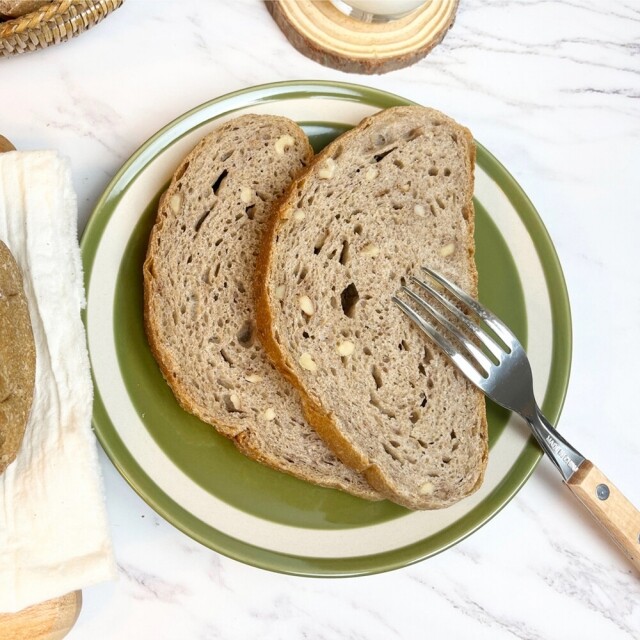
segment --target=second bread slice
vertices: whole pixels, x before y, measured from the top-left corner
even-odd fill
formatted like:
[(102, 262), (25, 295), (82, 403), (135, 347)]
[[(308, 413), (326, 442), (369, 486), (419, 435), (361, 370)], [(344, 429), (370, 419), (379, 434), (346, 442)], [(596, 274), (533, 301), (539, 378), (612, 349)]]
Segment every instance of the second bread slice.
[(256, 337), (253, 279), (258, 248), (273, 203), (314, 155), (304, 132), (293, 122), (282, 117), (250, 115), (237, 118), (221, 126), (202, 140), (180, 165), (160, 203), (156, 222), (151, 234), (144, 268), (145, 324), (152, 351), (178, 402), (186, 409), (234, 441), (241, 452), (269, 466), (323, 486), (337, 488), (365, 498), (380, 499), (361, 476), (341, 463), (304, 419), (298, 394), (272, 366)]
[(411, 508), (432, 509), (448, 506), (473, 492), (481, 484), (487, 460), (487, 429), (483, 397), (392, 303), (391, 298), (424, 264), (436, 268), (475, 296), (477, 279), (474, 257), (473, 175), (475, 148), (470, 132), (440, 112), (420, 107), (397, 107), (374, 115), (330, 144), (292, 185), (263, 247), (259, 277), (259, 328), (267, 350), (283, 372), (301, 391), (308, 419), (344, 462), (363, 473), (372, 485), (390, 499)]

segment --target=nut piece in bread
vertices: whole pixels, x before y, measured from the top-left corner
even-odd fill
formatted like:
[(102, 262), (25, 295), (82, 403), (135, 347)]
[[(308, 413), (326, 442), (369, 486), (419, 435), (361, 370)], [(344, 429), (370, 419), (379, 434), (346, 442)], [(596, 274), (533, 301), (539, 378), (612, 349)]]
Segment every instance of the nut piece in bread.
[[(371, 485), (393, 501), (413, 509), (433, 509), (449, 506), (476, 490), (482, 481), (487, 459), (487, 428), (484, 398), (392, 303), (391, 298), (421, 265), (431, 266), (476, 296), (477, 274), (474, 259), (473, 177), (475, 146), (470, 132), (445, 115), (423, 107), (397, 107), (375, 114), (331, 143), (291, 187), (263, 244), (258, 271), (258, 322), (260, 337), (273, 361), (301, 392), (308, 420), (343, 461), (366, 476)], [(314, 314), (300, 313), (299, 295), (314, 301)], [(294, 222), (297, 210), (306, 213), (302, 221)], [(281, 283), (286, 283), (286, 295), (280, 296)]]
[(20, 270), (8, 247), (0, 240), (0, 443), (0, 475), (14, 461), (21, 445), (32, 404), (35, 380), (35, 364), (36, 360), (34, 338)]

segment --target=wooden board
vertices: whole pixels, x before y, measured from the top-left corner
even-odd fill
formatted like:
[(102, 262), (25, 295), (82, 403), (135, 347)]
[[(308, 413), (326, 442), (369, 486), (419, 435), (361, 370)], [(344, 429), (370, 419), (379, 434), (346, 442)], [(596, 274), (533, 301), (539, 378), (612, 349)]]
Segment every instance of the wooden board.
[(65, 637), (74, 625), (80, 613), (82, 602), (81, 591), (76, 591), (66, 595), (46, 601), (11, 614), (0, 614), (0, 640), (60, 640)]
[(400, 19), (384, 23), (366, 23), (345, 15), (329, 1), (305, 0), (266, 0), (266, 5), (272, 16), (291, 44), (303, 54), (321, 64), (352, 73), (373, 74), (384, 73), (410, 65), (421, 59), (442, 40), (454, 21), (458, 0), (431, 0), (422, 7)]

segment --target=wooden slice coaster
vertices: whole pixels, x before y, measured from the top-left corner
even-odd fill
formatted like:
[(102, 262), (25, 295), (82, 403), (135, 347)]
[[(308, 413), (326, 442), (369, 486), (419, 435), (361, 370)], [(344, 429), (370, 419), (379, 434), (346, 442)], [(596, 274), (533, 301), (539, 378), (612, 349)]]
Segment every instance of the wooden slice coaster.
[(347, 72), (366, 74), (379, 74), (408, 66), (421, 59), (436, 45), (440, 42), (454, 21), (458, 0), (433, 0), (404, 17), (387, 23), (366, 23), (345, 15), (329, 1), (305, 0), (266, 0), (266, 5), (272, 16), (291, 44), (300, 52), (319, 63)]

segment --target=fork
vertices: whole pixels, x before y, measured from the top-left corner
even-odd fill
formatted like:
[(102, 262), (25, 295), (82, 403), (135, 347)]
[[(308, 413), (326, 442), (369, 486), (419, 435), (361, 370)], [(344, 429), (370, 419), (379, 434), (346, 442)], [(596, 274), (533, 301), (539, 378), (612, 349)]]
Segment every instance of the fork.
[[(622, 550), (637, 570), (640, 570), (640, 513), (591, 461), (583, 456), (558, 433), (541, 412), (534, 396), (532, 370), (524, 348), (513, 333), (501, 320), (452, 282), (433, 270), (423, 266), (423, 271), (436, 283), (462, 304), (467, 313), (462, 311), (431, 284), (411, 276), (411, 282), (428, 295), (458, 321), (456, 325), (435, 306), (407, 286), (402, 287), (403, 293), (435, 323), (430, 322), (397, 295), (391, 299), (414, 323), (436, 343), (462, 373), (491, 400), (523, 417), (528, 424), (537, 442), (560, 472), (566, 485), (591, 513)], [(483, 322), (499, 340), (495, 340), (479, 323)]]

